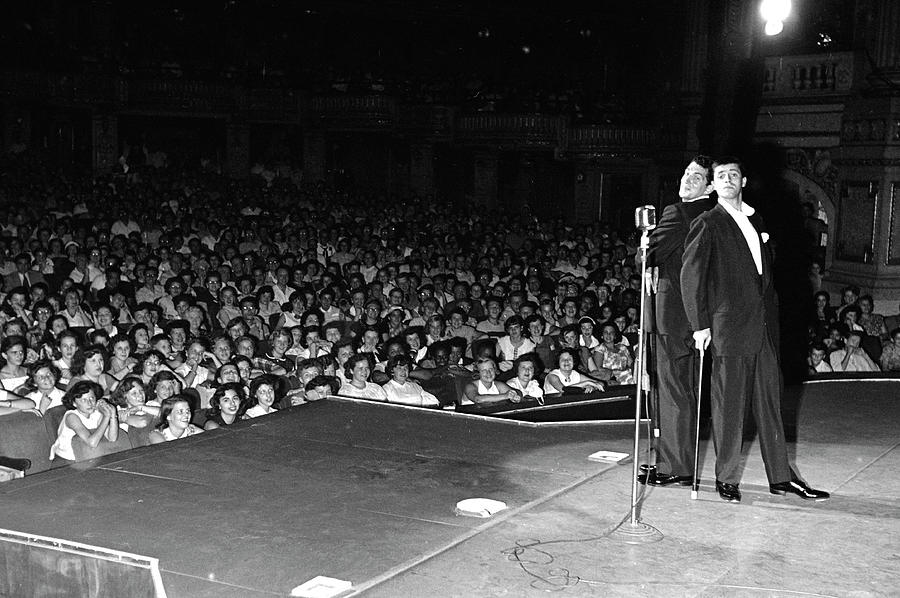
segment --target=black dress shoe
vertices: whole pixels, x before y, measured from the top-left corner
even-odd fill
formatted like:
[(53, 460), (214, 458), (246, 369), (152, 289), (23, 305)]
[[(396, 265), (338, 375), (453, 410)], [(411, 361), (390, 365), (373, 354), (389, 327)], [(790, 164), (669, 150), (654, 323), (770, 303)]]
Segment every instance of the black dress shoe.
[(830, 498), (830, 494), (824, 491), (814, 489), (808, 486), (797, 478), (788, 482), (784, 482), (775, 484), (770, 484), (770, 493), (778, 495), (784, 495), (788, 493), (795, 494), (806, 500), (823, 501)]
[(721, 498), (726, 501), (736, 503), (741, 501), (741, 493), (737, 484), (724, 483), (717, 480), (716, 483), (716, 488)]
[(667, 486), (675, 484), (686, 486), (692, 485), (692, 476), (679, 476), (667, 474), (661, 474), (650, 471), (639, 475), (637, 480), (642, 484), (648, 484), (655, 486)]
[(657, 474), (649, 480), (649, 484), (656, 486), (667, 486), (676, 484), (682, 486), (687, 486), (691, 485), (693, 480), (691, 476), (682, 476), (662, 474)]

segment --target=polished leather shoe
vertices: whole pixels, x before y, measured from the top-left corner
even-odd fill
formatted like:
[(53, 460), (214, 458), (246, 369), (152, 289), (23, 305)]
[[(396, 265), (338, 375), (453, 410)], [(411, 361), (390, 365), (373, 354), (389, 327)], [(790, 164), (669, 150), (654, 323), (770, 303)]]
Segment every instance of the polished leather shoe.
[(688, 486), (692, 484), (692, 476), (680, 476), (655, 473), (657, 474), (646, 476), (650, 479), (646, 479), (641, 483), (648, 483), (654, 486), (666, 486), (673, 485)]
[(736, 503), (741, 501), (741, 493), (737, 484), (724, 483), (717, 480), (716, 483), (716, 488), (720, 497), (727, 502), (732, 502)]
[(806, 500), (823, 501), (830, 498), (830, 494), (824, 491), (813, 489), (797, 478), (788, 482), (784, 482), (775, 484), (770, 484), (770, 493), (778, 495), (784, 495), (788, 493), (795, 494)]

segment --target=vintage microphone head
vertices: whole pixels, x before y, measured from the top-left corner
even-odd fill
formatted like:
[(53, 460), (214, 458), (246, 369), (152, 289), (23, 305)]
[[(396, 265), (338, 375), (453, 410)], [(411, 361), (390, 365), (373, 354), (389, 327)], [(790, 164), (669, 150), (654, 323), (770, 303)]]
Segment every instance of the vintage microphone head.
[(657, 225), (656, 210), (654, 206), (650, 205), (644, 205), (635, 209), (635, 215), (634, 217), (636, 229), (643, 231), (649, 231), (654, 229)]

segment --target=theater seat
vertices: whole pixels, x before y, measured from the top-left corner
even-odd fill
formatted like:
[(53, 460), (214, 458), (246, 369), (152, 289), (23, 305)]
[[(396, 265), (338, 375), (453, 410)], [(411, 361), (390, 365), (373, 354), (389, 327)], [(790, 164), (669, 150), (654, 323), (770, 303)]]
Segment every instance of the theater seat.
[(0, 417), (0, 455), (12, 458), (22, 458), (30, 460), (32, 465), (28, 470), (29, 474), (42, 472), (51, 468), (49, 457), (51, 442), (49, 442), (43, 418), (35, 412), (22, 411)]
[(67, 411), (66, 407), (62, 405), (58, 405), (58, 406), (48, 409), (43, 416), (43, 420), (47, 437), (51, 445), (56, 441), (60, 424)]
[(104, 438), (95, 448), (89, 447), (80, 437), (76, 436), (71, 440), (76, 462), (84, 461), (102, 456), (132, 449), (132, 443), (129, 436), (126, 432), (119, 430), (117, 441), (111, 442)]

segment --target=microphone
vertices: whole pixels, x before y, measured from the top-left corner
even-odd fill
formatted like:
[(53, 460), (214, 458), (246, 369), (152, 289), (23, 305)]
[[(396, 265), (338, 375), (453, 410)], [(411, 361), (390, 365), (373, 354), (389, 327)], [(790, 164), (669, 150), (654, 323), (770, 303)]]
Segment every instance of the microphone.
[(644, 205), (635, 209), (634, 219), (636, 228), (644, 232), (652, 230), (656, 228), (657, 224), (656, 210), (654, 206), (650, 205)]

